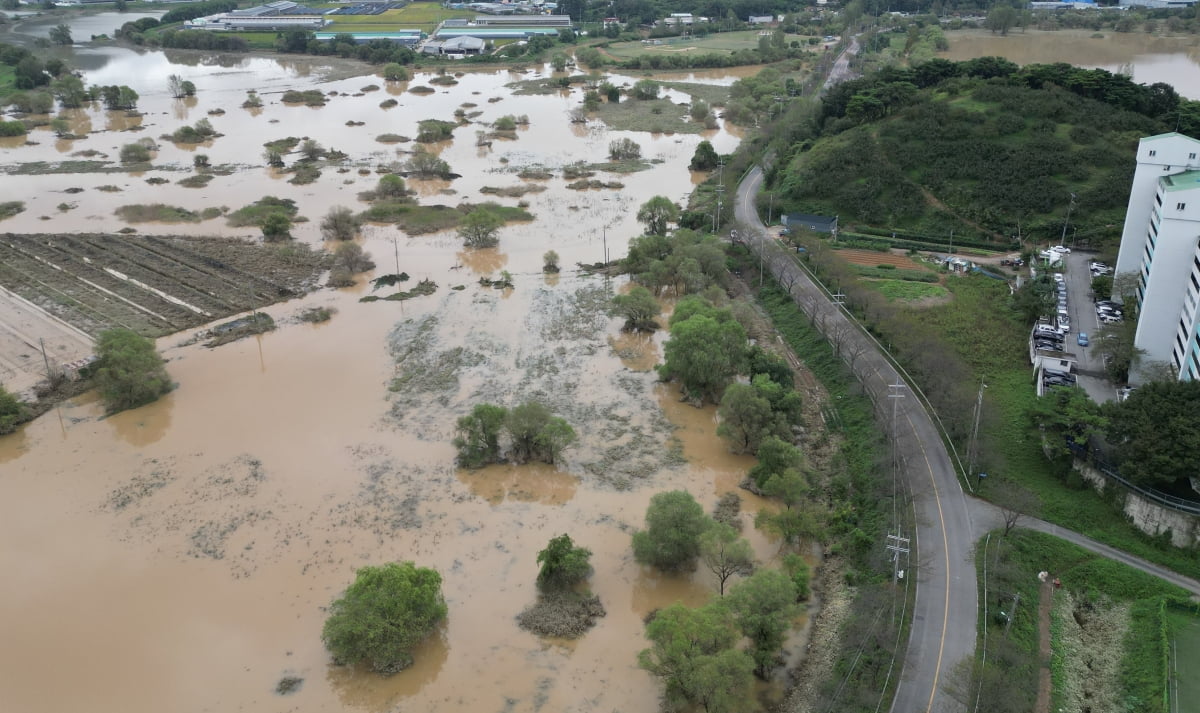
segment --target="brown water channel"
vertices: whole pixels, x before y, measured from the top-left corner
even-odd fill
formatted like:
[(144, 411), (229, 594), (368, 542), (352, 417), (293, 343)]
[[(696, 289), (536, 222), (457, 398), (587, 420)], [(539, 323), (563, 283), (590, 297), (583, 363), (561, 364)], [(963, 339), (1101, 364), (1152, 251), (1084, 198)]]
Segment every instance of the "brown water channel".
[(1164, 82), (1173, 86), (1180, 95), (1192, 99), (1200, 99), (1200, 36), (1158, 36), (1139, 32), (1131, 33), (1101, 32), (1102, 37), (1093, 37), (1094, 32), (1081, 30), (1012, 32), (1007, 37), (980, 30), (946, 32), (951, 48), (939, 56), (958, 61), (986, 56), (1001, 56), (1019, 64), (1064, 62), (1082, 67), (1106, 69), (1113, 72), (1129, 72), (1135, 82), (1146, 84)]
[[(163, 142), (152, 173), (3, 176), (6, 200), (25, 199), (30, 209), (2, 225), (7, 232), (110, 231), (125, 226), (111, 211), (125, 202), (238, 207), (266, 194), (296, 199), (310, 223), (297, 225), (297, 239), (319, 243), (316, 224), (331, 205), (351, 205), (376, 179), (327, 169), (316, 184), (293, 187), (260, 164), (263, 141), (304, 135), (351, 154), (351, 164), (370, 168), (396, 159), (394, 148), (373, 141), (382, 132), (415, 135), (418, 119), (447, 118), (464, 102), (477, 103), (483, 119), (527, 113), (533, 125), (517, 139), (478, 150), (467, 126), (440, 153), (463, 177), (449, 183), (450, 197), (427, 185), (421, 202), (478, 200), (480, 187), (518, 184), (511, 167), (603, 160), (613, 137), (632, 136), (657, 163), (648, 171), (617, 177), (623, 190), (577, 193), (551, 178), (544, 193), (527, 195), (536, 222), (506, 227), (497, 250), (465, 253), (453, 234), (409, 238), (389, 227), (368, 227), (363, 243), (390, 272), (395, 237), (402, 270), (439, 282), (436, 294), (407, 302), (358, 303), (368, 286), (326, 291), (270, 308), (279, 330), (210, 351), (179, 334), (159, 341), (178, 389), (152, 405), (106, 419), (92, 397), (70, 402), (0, 442), (0, 633), (0, 709), (17, 711), (406, 710), (439, 711), (656, 711), (659, 687), (635, 666), (646, 613), (672, 602), (701, 603), (716, 592), (709, 574), (666, 577), (633, 562), (628, 541), (653, 493), (685, 487), (708, 507), (738, 483), (751, 461), (729, 455), (715, 435), (714, 411), (685, 406), (649, 372), (662, 340), (625, 338), (601, 307), (621, 284), (575, 273), (574, 262), (599, 260), (605, 231), (612, 255), (624, 254), (638, 206), (655, 193), (682, 200), (694, 184), (686, 166), (699, 138), (609, 131), (601, 125), (571, 126), (565, 116), (580, 94), (516, 97), (504, 85), (520, 76), (497, 72), (465, 75), (458, 85), (423, 97), (405, 91), (429, 77), (354, 97), (374, 76), (317, 84), (290, 65), (275, 63), (259, 78), (246, 65), (178, 67), (200, 87), (194, 103), (168, 98), (163, 76), (126, 78), (142, 95), (140, 123), (95, 109), (78, 113), (75, 123), (109, 131), (62, 143), (43, 130), (30, 136), (38, 145), (0, 147), (0, 164), (61, 160), (86, 147), (112, 154), (127, 140), (166, 133), (224, 107), (211, 121), (225, 136), (198, 150)], [(451, 615), (443, 631), (418, 651), (416, 667), (388, 679), (331, 666), (319, 638), (325, 607), (365, 564), (410, 559), (441, 571)], [(570, 420), (582, 438), (561, 466), (457, 471), (450, 442), (455, 419), (481, 399), (510, 404), (537, 395)], [(577, 642), (546, 642), (517, 628), (513, 617), (535, 598), (536, 552), (564, 531), (594, 551), (591, 584), (609, 614)], [(272, 103), (255, 113), (239, 108), (246, 91), (315, 86), (341, 94), (320, 110)], [(197, 150), (237, 169), (201, 189), (144, 184), (147, 176), (184, 177)], [(753, 530), (757, 499), (743, 492), (745, 532), (764, 563), (777, 556), (778, 545)], [(194, 225), (139, 227), (140, 232), (251, 235), (218, 219)], [(338, 309), (330, 323), (313, 326), (294, 319), (310, 305)], [(514, 273), (515, 290), (480, 287), (477, 278), (501, 269)], [(567, 271), (553, 278), (541, 275), (541, 254), (557, 250)], [(299, 691), (280, 699), (273, 688), (284, 674), (305, 679)], [(738, 138), (723, 128), (709, 136), (721, 153), (732, 149)], [(399, 374), (407, 385), (391, 394), (387, 385)], [(388, 111), (377, 105), (390, 96), (401, 104)], [(105, 183), (123, 188), (117, 194), (94, 190)]]

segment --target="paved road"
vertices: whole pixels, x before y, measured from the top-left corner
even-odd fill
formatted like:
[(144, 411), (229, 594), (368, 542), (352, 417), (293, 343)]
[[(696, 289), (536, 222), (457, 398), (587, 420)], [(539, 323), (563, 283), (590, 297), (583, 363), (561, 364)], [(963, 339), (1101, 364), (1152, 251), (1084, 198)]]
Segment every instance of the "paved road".
[[(89, 356), (93, 353), (93, 343), (90, 336), (8, 290), (0, 288), (0, 382), (8, 391), (19, 394), (30, 392), (37, 382), (46, 377), (46, 361), (55, 366)], [(44, 345), (46, 354), (41, 353)]]
[(834, 62), (833, 66), (822, 87), (823, 91), (842, 81), (852, 78), (852, 75), (849, 64), (851, 58), (859, 52), (858, 36), (856, 35), (851, 38), (850, 43), (842, 52)]
[[(896, 405), (897, 446), (901, 456), (903, 475), (913, 496), (917, 519), (916, 533), (902, 533), (913, 540), (916, 593), (913, 623), (903, 671), (891, 710), (900, 713), (955, 710), (962, 707), (941, 690), (956, 663), (973, 654), (976, 640), (978, 592), (971, 550), (975, 538), (968, 505), (949, 456), (927, 410), (910, 393)], [(777, 241), (769, 239), (753, 205), (762, 181), (762, 171), (755, 167), (739, 185), (735, 210), (736, 218), (752, 234), (741, 237), (764, 249), (764, 259), (780, 284), (790, 285), (790, 292), (802, 309), (817, 314), (827, 336), (834, 335), (841, 343), (844, 354), (857, 354), (852, 367), (881, 412), (891, 413), (888, 384), (902, 383), (900, 377), (872, 340), (841, 309), (834, 306)]]
[[(904, 669), (891, 709), (895, 713), (962, 711), (964, 706), (942, 691), (948, 672), (958, 661), (973, 655), (976, 639), (978, 596), (972, 545), (989, 531), (1003, 525), (1003, 516), (995, 506), (965, 494), (938, 431), (921, 403), (909, 395), (897, 403), (896, 436), (906, 481), (913, 496), (917, 519), (913, 550), (916, 554), (916, 601)], [(799, 306), (811, 315), (815, 313), (831, 343), (840, 341), (844, 355), (876, 404), (886, 430), (890, 412), (888, 384), (900, 383), (899, 377), (876, 343), (856, 326), (794, 262), (790, 253), (777, 241), (768, 237), (753, 205), (762, 181), (761, 169), (755, 168), (739, 184), (735, 212), (744, 240), (763, 253), (765, 263), (780, 284), (786, 285)], [(1159, 577), (1200, 596), (1199, 582), (1059, 526), (1025, 516), (1019, 526), (1055, 535), (1096, 553)], [(1084, 284), (1090, 285), (1085, 256), (1073, 256), (1068, 269), (1076, 275), (1068, 289), (1074, 323), (1094, 330), (1096, 321)]]
[[(1021, 517), (1016, 526), (1053, 535), (1073, 543), (1087, 550), (1151, 574), (1191, 592), (1193, 595), (1200, 596), (1200, 582), (1075, 532), (1035, 518)], [(968, 497), (967, 502), (974, 528), (973, 538), (977, 539), (984, 536), (987, 532), (1003, 526), (1003, 516), (998, 508), (985, 501)]]

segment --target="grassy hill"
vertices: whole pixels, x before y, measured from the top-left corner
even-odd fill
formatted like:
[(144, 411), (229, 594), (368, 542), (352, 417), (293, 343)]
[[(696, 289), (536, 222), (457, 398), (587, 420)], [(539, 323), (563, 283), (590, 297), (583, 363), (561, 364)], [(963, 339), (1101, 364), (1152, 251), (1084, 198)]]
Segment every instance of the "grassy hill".
[(879, 82), (825, 99), (819, 139), (796, 145), (785, 166), (774, 176), (778, 199), (786, 210), (840, 216), (844, 230), (862, 227), (905, 229), (932, 236), (956, 235), (1005, 243), (1018, 233), (1041, 241), (1059, 238), (1072, 194), (1076, 194), (1070, 224), (1079, 237), (1101, 243), (1119, 240), (1138, 139), (1168, 130), (1158, 120), (1050, 84), (1035, 89), (1010, 80), (954, 77), (922, 89), (908, 81)]

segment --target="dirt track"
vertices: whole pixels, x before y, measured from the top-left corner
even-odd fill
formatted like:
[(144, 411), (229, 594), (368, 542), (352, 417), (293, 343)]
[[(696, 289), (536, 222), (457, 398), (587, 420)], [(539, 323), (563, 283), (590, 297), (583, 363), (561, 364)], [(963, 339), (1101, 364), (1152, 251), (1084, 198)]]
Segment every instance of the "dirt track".
[(91, 339), (102, 330), (122, 326), (152, 337), (204, 324), (218, 318), (292, 297), (311, 289), (328, 258), (322, 253), (222, 239), (97, 235), (6, 235), (0, 241), (0, 379), (12, 390), (25, 390), (43, 376), (46, 368), (39, 349), (43, 340), (52, 365), (67, 363), (91, 355)]

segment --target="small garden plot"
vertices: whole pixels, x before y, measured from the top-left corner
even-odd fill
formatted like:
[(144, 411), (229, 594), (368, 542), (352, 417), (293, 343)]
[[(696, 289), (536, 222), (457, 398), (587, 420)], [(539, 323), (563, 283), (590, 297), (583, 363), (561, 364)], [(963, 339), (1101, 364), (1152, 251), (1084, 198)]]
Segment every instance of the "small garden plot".
[(905, 269), (912, 270), (925, 268), (922, 264), (905, 255), (892, 253), (858, 249), (841, 249), (836, 252), (837, 256), (853, 264), (874, 267), (882, 265), (892, 265), (897, 269)]
[(1171, 711), (1175, 713), (1200, 713), (1200, 678), (1193, 674), (1200, 669), (1200, 618), (1173, 611), (1167, 615), (1172, 636), (1170, 644), (1171, 665), (1170, 672)]
[(891, 301), (914, 302), (930, 299), (948, 298), (949, 294), (948, 290), (940, 285), (899, 279), (894, 280), (882, 279), (872, 279), (864, 282), (865, 285), (880, 292)]

